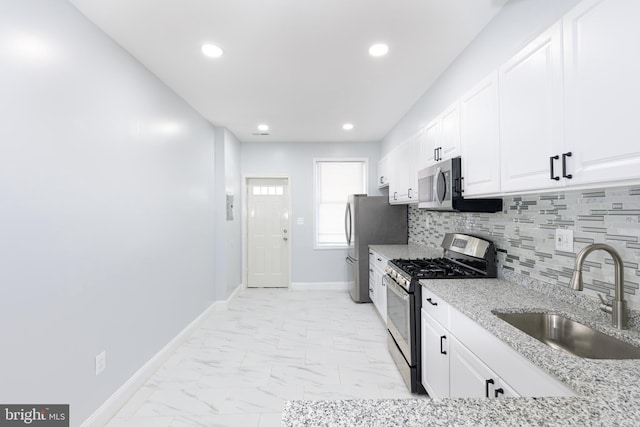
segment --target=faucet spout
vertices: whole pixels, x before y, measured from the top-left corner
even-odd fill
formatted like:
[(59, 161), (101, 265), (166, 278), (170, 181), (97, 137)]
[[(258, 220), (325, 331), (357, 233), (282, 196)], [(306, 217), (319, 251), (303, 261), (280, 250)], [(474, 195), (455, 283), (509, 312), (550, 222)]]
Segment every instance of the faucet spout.
[(579, 291), (583, 290), (582, 268), (585, 260), (590, 253), (596, 250), (603, 250), (610, 254), (614, 261), (615, 273), (615, 299), (610, 307), (602, 310), (612, 313), (612, 324), (619, 329), (626, 329), (628, 321), (627, 304), (624, 298), (624, 266), (623, 261), (618, 252), (612, 246), (597, 243), (589, 245), (580, 251), (576, 257), (574, 271), (570, 283), (570, 288)]

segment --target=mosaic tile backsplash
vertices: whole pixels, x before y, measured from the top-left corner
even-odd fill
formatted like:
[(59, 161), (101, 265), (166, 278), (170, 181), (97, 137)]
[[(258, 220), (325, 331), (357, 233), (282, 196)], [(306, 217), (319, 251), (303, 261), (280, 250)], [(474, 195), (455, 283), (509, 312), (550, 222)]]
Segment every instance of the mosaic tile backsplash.
[[(499, 266), (503, 269), (535, 278), (541, 281), (568, 287), (577, 253), (590, 243), (607, 243), (618, 251), (624, 261), (625, 296), (633, 308), (640, 308), (640, 186), (585, 191), (573, 191), (505, 197), (503, 211), (496, 213), (461, 213), (426, 211), (413, 206), (409, 206), (409, 241), (435, 247), (439, 247), (445, 232), (460, 232), (477, 235), (493, 241), (497, 248)], [(594, 296), (599, 293), (614, 297), (614, 266), (612, 258), (603, 251), (595, 251), (588, 256), (583, 269), (584, 288), (587, 295)], [(574, 252), (555, 251), (555, 232), (557, 228), (573, 229), (574, 233)]]

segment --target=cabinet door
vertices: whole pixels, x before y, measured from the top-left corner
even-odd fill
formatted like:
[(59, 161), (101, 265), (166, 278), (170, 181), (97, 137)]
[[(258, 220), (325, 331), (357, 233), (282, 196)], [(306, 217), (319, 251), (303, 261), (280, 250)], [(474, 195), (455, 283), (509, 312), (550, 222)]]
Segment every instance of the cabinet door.
[(461, 98), (461, 151), (464, 182), (463, 188), (465, 196), (493, 194), (500, 192), (500, 146), (499, 142), (498, 93), (498, 79), (497, 72), (494, 72)]
[(449, 333), (434, 319), (422, 310), (421, 317), (421, 358), (422, 376), (421, 381), (427, 392), (433, 398), (449, 397)]
[(440, 146), (441, 124), (439, 120), (436, 120), (425, 127), (421, 134), (419, 146), (420, 146), (420, 169), (433, 165), (435, 162), (435, 149)]
[(456, 102), (442, 113), (440, 120), (441, 124), (440, 149), (439, 156), (440, 160), (450, 159), (459, 155), (460, 153), (460, 112), (459, 103)]
[(377, 300), (377, 296), (375, 286), (375, 270), (373, 269), (371, 264), (370, 263), (369, 270), (369, 284), (368, 288), (369, 292), (369, 297), (376, 308), (378, 304)]
[(419, 134), (416, 133), (403, 142), (395, 151), (396, 158), (395, 161), (396, 175), (393, 175), (397, 182), (396, 186), (391, 185), (390, 190), (390, 201), (394, 204), (418, 203), (417, 170), (417, 158), (419, 154), (418, 138)]
[(389, 203), (394, 204), (398, 202), (399, 180), (399, 173), (400, 165), (398, 164), (399, 154), (399, 147), (396, 147), (386, 156), (388, 160), (389, 190)]
[(378, 163), (378, 188), (388, 187), (389, 183), (389, 178), (388, 174), (389, 170), (389, 160), (388, 156), (384, 156)]
[(450, 373), (450, 397), (493, 397), (496, 384), (498, 380), (498, 376), (492, 371), (462, 344), (454, 338), (451, 340)]
[[(562, 104), (562, 36), (560, 24), (556, 24), (529, 44), (499, 69), (500, 118), (501, 176), (501, 188), (504, 192), (542, 189), (562, 186), (566, 180), (551, 180), (550, 157), (560, 154), (563, 149)], [(559, 161), (554, 162), (554, 176), (561, 174)]]
[(376, 269), (376, 285), (377, 309), (386, 326), (387, 322), (387, 291), (386, 286), (383, 279), (384, 273)]
[(392, 185), (393, 195), (390, 193), (390, 198), (393, 197), (391, 203), (396, 204), (405, 204), (408, 200), (409, 177), (408, 156), (410, 155), (409, 144), (409, 140), (406, 140), (394, 151), (395, 155), (395, 160), (394, 164), (395, 168), (394, 175), (395, 185)]
[(640, 75), (640, 60), (637, 55), (640, 32), (638, 21), (640, 14), (640, 1), (591, 0), (582, 2), (564, 17), (565, 76), (565, 101), (567, 150), (572, 152), (568, 168), (573, 177), (570, 184), (582, 184), (640, 178), (640, 161), (640, 121), (637, 116), (640, 109), (640, 85), (637, 80)]

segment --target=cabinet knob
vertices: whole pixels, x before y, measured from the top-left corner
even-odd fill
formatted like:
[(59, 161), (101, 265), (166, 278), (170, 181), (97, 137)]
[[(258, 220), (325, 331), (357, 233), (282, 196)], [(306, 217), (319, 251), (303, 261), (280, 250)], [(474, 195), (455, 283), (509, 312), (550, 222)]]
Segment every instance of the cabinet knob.
[(495, 390), (494, 395), (496, 398), (500, 395), (498, 394), (503, 394), (504, 396), (504, 392), (503, 388), (499, 388)]
[(441, 336), (440, 339), (440, 353), (446, 355), (447, 353), (445, 349), (444, 351), (444, 340), (448, 338), (445, 336)]
[(432, 298), (427, 298), (426, 301), (427, 301), (433, 306), (437, 306), (438, 304), (438, 303), (433, 301)]

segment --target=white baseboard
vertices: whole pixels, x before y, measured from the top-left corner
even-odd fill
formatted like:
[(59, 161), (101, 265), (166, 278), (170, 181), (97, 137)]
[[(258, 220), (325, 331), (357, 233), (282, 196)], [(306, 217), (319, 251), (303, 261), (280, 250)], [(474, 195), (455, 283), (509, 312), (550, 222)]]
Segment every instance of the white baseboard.
[(227, 311), (229, 302), (232, 301), (243, 288), (243, 284), (239, 284), (236, 288), (226, 300), (217, 302), (217, 311)]
[(349, 288), (349, 282), (291, 282), (291, 290), (294, 291), (312, 290), (337, 291), (347, 291)]
[(215, 301), (156, 354), (137, 371), (87, 419), (81, 425), (81, 427), (95, 427), (104, 426), (125, 404), (137, 391), (163, 364), (171, 355), (213, 312), (220, 311), (226, 311), (228, 308), (228, 304), (238, 293), (242, 286), (240, 284), (237, 289), (232, 293), (230, 297), (223, 301)]

